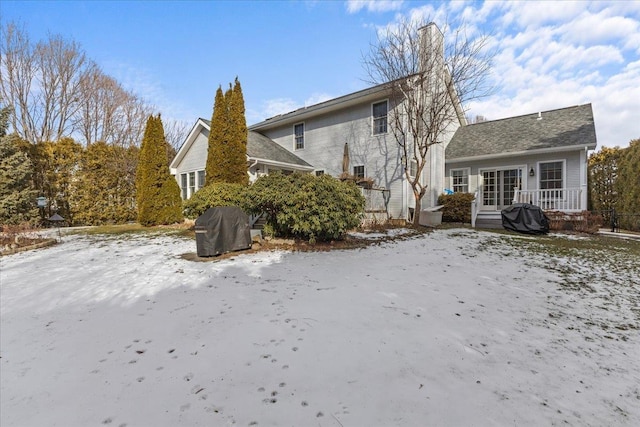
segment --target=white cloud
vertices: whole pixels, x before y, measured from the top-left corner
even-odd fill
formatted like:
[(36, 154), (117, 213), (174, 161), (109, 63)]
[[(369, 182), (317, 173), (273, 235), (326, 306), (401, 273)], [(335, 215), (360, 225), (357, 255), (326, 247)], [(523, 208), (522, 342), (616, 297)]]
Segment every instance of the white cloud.
[(575, 19), (564, 24), (558, 27), (558, 31), (563, 39), (569, 42), (580, 43), (588, 43), (607, 42), (618, 39), (623, 40), (633, 34), (637, 34), (640, 26), (639, 21), (622, 16), (608, 16), (608, 11), (603, 11), (597, 14), (586, 12), (582, 14)]
[[(497, 50), (492, 77), (499, 89), (494, 95), (468, 105), (470, 116), (480, 115), (496, 119), (592, 102), (599, 146), (626, 146), (631, 139), (640, 137), (640, 84), (640, 7), (627, 5), (634, 2), (486, 2), (481, 6), (467, 5), (462, 13), (466, 19), (493, 32), (491, 44)], [(494, 10), (482, 11), (487, 5), (492, 5)]]
[(393, 11), (401, 9), (404, 2), (403, 0), (347, 0), (346, 5), (348, 13), (353, 14), (365, 9), (369, 12), (386, 12)]
[(326, 93), (314, 93), (306, 99), (304, 105), (308, 107), (313, 105), (318, 104), (331, 99), (335, 98), (334, 96)]

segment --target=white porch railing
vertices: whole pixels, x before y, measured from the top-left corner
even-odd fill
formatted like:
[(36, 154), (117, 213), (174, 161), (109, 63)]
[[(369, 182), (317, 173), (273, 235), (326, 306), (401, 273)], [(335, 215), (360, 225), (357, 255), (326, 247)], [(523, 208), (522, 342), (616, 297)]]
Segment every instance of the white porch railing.
[(582, 188), (567, 188), (557, 189), (535, 190), (521, 190), (515, 189), (513, 203), (529, 203), (538, 206), (544, 210), (554, 210), (566, 212), (577, 211), (582, 211), (587, 209), (586, 196), (586, 186)]

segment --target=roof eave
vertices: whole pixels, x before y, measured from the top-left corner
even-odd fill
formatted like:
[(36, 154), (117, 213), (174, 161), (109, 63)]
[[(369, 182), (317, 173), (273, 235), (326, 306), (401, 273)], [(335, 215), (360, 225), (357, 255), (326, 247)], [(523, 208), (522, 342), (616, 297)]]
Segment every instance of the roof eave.
[(253, 161), (251, 162), (256, 162), (270, 166), (285, 167), (297, 170), (310, 171), (316, 170), (313, 166), (309, 165), (308, 166), (304, 165), (293, 164), (293, 163), (282, 162), (266, 159), (248, 156), (248, 160)]
[(301, 108), (291, 112), (273, 117), (252, 125), (247, 128), (255, 131), (272, 127), (276, 125), (281, 125), (289, 122), (302, 120), (319, 112), (326, 113), (341, 109), (363, 101), (370, 97), (374, 99), (381, 93), (390, 92), (389, 83), (385, 83), (376, 86), (310, 106)]
[(568, 151), (578, 151), (584, 149), (591, 150), (595, 149), (597, 144), (593, 143), (576, 145), (572, 146), (556, 147), (510, 152), (505, 152), (483, 155), (471, 156), (447, 159), (445, 154), (445, 162), (446, 164), (495, 159), (518, 156), (525, 156)]

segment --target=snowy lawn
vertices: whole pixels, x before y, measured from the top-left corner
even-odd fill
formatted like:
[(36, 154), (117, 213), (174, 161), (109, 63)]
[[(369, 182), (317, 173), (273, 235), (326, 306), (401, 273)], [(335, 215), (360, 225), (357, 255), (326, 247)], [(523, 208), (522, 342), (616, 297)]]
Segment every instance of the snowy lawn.
[(192, 262), (180, 257), (195, 250), (194, 240), (168, 236), (68, 236), (58, 246), (1, 257), (0, 416), (1, 426), (253, 426), (336, 426), (519, 425), (640, 425), (640, 243), (599, 238), (529, 237), (460, 229), (442, 230), (358, 249), (326, 252), (265, 252), (241, 255), (215, 262)]

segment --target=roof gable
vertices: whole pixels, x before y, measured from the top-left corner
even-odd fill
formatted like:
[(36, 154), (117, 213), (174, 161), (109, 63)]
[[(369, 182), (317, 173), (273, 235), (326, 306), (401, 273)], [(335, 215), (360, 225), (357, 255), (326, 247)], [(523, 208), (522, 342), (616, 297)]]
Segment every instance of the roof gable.
[[(299, 167), (303, 169), (313, 169), (313, 166), (279, 145), (274, 141), (259, 133), (254, 131), (249, 131), (247, 143), (247, 156), (249, 160), (259, 160), (277, 163)], [(203, 131), (210, 132), (210, 121), (200, 118), (191, 130), (177, 154), (171, 163), (170, 167), (174, 170), (176, 169), (199, 135)]]
[(454, 135), (446, 150), (446, 160), (485, 156), (502, 155), (510, 153), (544, 150), (555, 150), (572, 147), (586, 147), (592, 149), (596, 148), (596, 135), (591, 103), (564, 108), (469, 125), (460, 127)]

